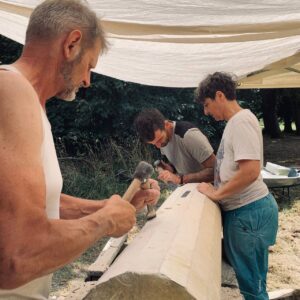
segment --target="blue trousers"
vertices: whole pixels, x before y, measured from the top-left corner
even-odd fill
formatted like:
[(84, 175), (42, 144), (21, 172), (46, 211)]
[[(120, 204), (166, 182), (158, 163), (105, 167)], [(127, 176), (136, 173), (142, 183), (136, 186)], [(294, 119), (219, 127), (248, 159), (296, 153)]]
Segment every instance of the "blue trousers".
[(266, 289), (266, 282), (268, 267), (268, 250), (269, 246), (275, 244), (278, 226), (278, 206), (273, 196), (270, 194), (263, 198), (242, 207), (229, 211), (223, 211), (223, 223), (224, 249), (228, 259), (235, 272), (241, 293), (246, 300), (264, 300), (269, 299)]

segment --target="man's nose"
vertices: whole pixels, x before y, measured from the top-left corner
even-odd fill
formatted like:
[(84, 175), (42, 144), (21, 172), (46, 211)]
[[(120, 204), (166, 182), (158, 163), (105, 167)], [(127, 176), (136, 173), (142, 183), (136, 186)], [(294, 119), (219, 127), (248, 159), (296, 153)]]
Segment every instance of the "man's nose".
[(88, 88), (90, 86), (91, 82), (91, 73), (89, 72), (84, 80), (83, 79), (82, 85), (83, 87)]
[(208, 113), (207, 108), (204, 107), (204, 113), (207, 117), (208, 115)]

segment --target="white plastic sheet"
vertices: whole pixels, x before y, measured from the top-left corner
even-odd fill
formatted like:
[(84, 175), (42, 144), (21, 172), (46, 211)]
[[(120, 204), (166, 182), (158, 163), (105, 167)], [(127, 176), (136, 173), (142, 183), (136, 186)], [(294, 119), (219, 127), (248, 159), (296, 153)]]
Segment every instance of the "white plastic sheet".
[[(286, 87), (300, 87), (300, 55), (298, 51), (300, 47), (300, 1), (296, 0), (259, 0), (248, 1), (222, 0), (211, 1), (197, 0), (89, 0), (89, 4), (101, 19), (111, 45), (110, 50), (101, 57), (95, 71), (102, 74), (127, 81), (150, 85), (177, 87), (193, 87), (209, 73), (217, 71), (224, 71), (236, 74), (240, 78), (241, 88)], [(0, 33), (14, 40), (23, 43), (29, 15), (33, 8), (42, 1), (32, 0), (12, 0), (10, 1), (0, 1)]]

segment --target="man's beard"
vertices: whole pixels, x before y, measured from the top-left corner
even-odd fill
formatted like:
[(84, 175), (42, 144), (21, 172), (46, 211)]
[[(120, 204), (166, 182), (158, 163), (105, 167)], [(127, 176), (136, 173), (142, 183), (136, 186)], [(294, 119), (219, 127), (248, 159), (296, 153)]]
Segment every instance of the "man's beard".
[(56, 97), (62, 100), (67, 101), (71, 101), (75, 100), (77, 91), (80, 87), (74, 85), (72, 81), (72, 77), (74, 68), (75, 65), (80, 63), (82, 57), (82, 53), (79, 53), (78, 55), (73, 61), (69, 62), (64, 62), (61, 67), (60, 72), (63, 78), (65, 85), (65, 86), (64, 90), (56, 94)]

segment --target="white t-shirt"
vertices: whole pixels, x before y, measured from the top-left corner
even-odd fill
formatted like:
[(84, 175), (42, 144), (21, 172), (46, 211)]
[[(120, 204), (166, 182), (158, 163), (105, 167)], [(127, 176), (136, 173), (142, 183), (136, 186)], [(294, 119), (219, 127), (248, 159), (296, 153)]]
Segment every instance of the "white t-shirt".
[[(234, 176), (238, 169), (238, 160), (259, 160), (262, 168), (263, 164), (263, 143), (261, 130), (257, 119), (253, 113), (248, 109), (244, 109), (235, 114), (228, 122), (223, 133), (222, 139), (218, 150), (215, 171), (215, 176), (214, 183), (217, 188), (225, 184)], [(220, 201), (221, 208), (226, 211), (235, 209), (260, 199), (270, 193), (260, 174), (259, 177), (250, 185), (240, 192)]]

